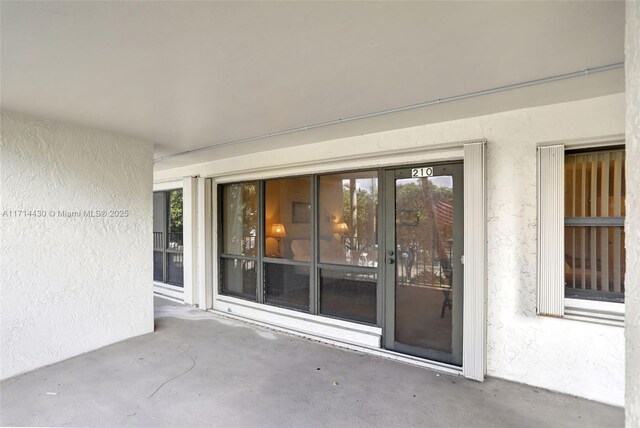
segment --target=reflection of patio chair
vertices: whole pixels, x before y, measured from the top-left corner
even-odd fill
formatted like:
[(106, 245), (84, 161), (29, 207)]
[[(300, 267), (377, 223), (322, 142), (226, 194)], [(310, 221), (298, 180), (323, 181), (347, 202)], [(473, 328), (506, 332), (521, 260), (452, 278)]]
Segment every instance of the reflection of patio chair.
[(368, 253), (363, 251), (361, 252), (360, 253), (358, 263), (359, 266), (368, 266)]
[(360, 266), (377, 266), (377, 259), (378, 255), (377, 250), (377, 244), (370, 245), (368, 238), (363, 238), (344, 236), (343, 240), (346, 262), (349, 264), (356, 264)]
[(441, 318), (444, 318), (446, 308), (447, 309), (452, 310), (451, 290), (452, 282), (452, 272), (451, 259), (447, 259), (443, 260), (440, 260), (441, 270), (447, 280), (449, 285), (449, 289), (442, 289), (444, 297), (443, 303), (441, 311)]
[(452, 290), (448, 289), (447, 290), (443, 290), (444, 299), (441, 311), (441, 317), (439, 318), (444, 318), (446, 308), (447, 308), (452, 311), (452, 302), (450, 297), (451, 293)]

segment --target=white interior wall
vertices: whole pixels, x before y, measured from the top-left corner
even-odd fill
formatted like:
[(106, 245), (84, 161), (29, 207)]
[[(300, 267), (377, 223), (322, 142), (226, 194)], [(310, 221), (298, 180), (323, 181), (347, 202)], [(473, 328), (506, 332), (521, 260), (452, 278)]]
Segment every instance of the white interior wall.
[(640, 267), (637, 263), (640, 259), (640, 184), (640, 142), (640, 37), (640, 1), (626, 0), (626, 33), (625, 56), (626, 90), (626, 144), (627, 168), (626, 172), (627, 186), (627, 212), (632, 214), (627, 217), (625, 227), (626, 241), (627, 275), (625, 327), (626, 333), (626, 359), (627, 363), (625, 408), (626, 412), (625, 425), (630, 428), (640, 426)]
[[(124, 339), (153, 331), (152, 268), (152, 144), (124, 136), (11, 114), (1, 113), (0, 170), (0, 206), (3, 214), (0, 225), (1, 355), (0, 378), (6, 378), (86, 352)], [(63, 217), (60, 211), (79, 212), (80, 217)], [(100, 217), (84, 217), (85, 211)], [(31, 214), (17, 210), (34, 210)]]
[(273, 176), (362, 167), (365, 158), (367, 166), (388, 164), (387, 156), (393, 156), (396, 163), (415, 163), (415, 155), (403, 155), (403, 151), (423, 147), (427, 150), (443, 149), (441, 160), (451, 155), (444, 149), (448, 143), (487, 138), (488, 272), (488, 374), (494, 376), (622, 406), (624, 397), (624, 328), (536, 316), (536, 145), (544, 142), (593, 138), (624, 133), (624, 93), (600, 97), (394, 130), (251, 154), (169, 170), (157, 171), (154, 178), (161, 180), (187, 175), (219, 176)]

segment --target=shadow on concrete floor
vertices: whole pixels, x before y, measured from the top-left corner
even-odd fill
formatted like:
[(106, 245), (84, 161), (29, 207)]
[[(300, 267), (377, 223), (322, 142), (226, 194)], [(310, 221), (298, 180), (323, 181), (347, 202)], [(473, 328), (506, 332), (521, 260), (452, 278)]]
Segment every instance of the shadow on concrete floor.
[(495, 427), (623, 426), (623, 409), (496, 379), (479, 383), (372, 356), (345, 350), (238, 322), (156, 298), (156, 329), (154, 333), (127, 340), (2, 382), (0, 386), (0, 424), (16, 426), (187, 426), (288, 427), (366, 426)]

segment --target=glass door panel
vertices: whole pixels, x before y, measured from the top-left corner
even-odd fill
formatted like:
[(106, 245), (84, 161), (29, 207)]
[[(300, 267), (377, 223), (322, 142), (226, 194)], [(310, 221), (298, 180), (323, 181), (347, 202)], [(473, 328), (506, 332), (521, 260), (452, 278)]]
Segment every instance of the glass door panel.
[(387, 171), (387, 187), (391, 192), (387, 199), (387, 281), (388, 289), (386, 337), (386, 346), (397, 351), (452, 364), (461, 364), (462, 350), (462, 267), (461, 263), (462, 247), (462, 164), (422, 167), (418, 173), (413, 169)]

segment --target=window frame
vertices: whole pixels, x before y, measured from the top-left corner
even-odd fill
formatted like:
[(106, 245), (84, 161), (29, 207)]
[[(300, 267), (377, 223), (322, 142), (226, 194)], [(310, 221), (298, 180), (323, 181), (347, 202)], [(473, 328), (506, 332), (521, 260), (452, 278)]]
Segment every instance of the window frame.
[[(321, 176), (356, 173), (367, 171), (375, 172), (378, 182), (378, 191), (376, 197), (377, 210), (376, 217), (377, 222), (376, 231), (378, 242), (382, 239), (382, 230), (380, 226), (382, 206), (380, 190), (383, 168), (370, 167), (364, 168), (269, 177), (258, 179), (245, 179), (221, 182), (216, 183), (217, 203), (217, 234), (218, 238), (216, 259), (220, 268), (223, 261), (235, 258), (251, 260), (256, 260), (256, 285), (257, 291), (255, 300), (248, 297), (223, 291), (223, 270), (218, 269), (217, 295), (236, 298), (261, 305), (299, 312), (313, 316), (332, 319), (341, 322), (353, 323), (368, 327), (381, 328), (384, 319), (382, 314), (383, 296), (381, 289), (383, 280), (378, 267), (367, 267), (346, 265), (330, 263), (320, 261), (319, 224), (318, 225), (320, 203), (319, 199), (320, 193), (319, 186)], [(311, 184), (310, 202), (311, 208), (311, 233), (310, 242), (312, 254), (309, 261), (298, 261), (290, 259), (270, 257), (265, 254), (266, 236), (265, 212), (266, 192), (266, 182), (273, 180), (304, 178), (309, 176)], [(320, 279), (322, 269), (326, 269), (376, 274), (376, 319), (374, 323), (328, 314), (323, 314), (320, 307), (321, 289)], [(258, 227), (256, 240), (257, 250), (256, 256), (237, 256), (229, 254), (223, 252), (224, 220), (223, 187), (248, 182), (258, 182)], [(266, 263), (281, 265), (305, 267), (309, 269), (309, 292), (310, 300), (308, 310), (266, 301), (265, 267)], [(382, 254), (378, 254), (378, 266), (381, 265)]]
[[(262, 276), (262, 262), (263, 250), (260, 237), (264, 226), (264, 222), (261, 216), (263, 200), (262, 199), (264, 191), (262, 180), (250, 179), (226, 183), (221, 183), (217, 185), (217, 202), (218, 212), (217, 231), (218, 241), (216, 258), (218, 262), (218, 282), (217, 291), (219, 295), (227, 296), (254, 302), (262, 303), (261, 291), (259, 285), (259, 280)], [(222, 187), (248, 183), (255, 182), (257, 187), (257, 224), (255, 245), (256, 249), (255, 255), (244, 255), (224, 252), (224, 225), (225, 225), (223, 213), (224, 191)], [(249, 299), (248, 295), (237, 293), (223, 292), (224, 260), (229, 260), (252, 261), (255, 263), (256, 276), (256, 295), (253, 300)]]
[[(565, 212), (564, 222), (565, 232), (567, 227), (593, 227), (597, 228), (614, 227), (622, 227), (624, 233), (624, 227), (625, 217), (604, 215), (596, 216), (586, 216), (586, 215), (575, 217), (568, 217)], [(575, 300), (586, 300), (599, 301), (611, 303), (624, 303), (624, 293), (622, 293), (622, 302), (616, 300), (621, 298), (616, 295), (619, 293), (578, 289), (574, 289), (570, 292), (574, 295), (567, 298), (567, 290), (572, 288), (565, 286), (565, 298)], [(569, 148), (565, 149), (565, 165), (567, 156), (586, 156), (590, 154), (607, 153), (611, 154), (618, 152), (622, 152), (624, 157), (625, 145), (612, 146), (589, 148), (588, 149), (582, 148), (575, 149)], [(582, 306), (573, 301), (572, 306)], [(565, 193), (565, 204), (568, 196)], [(598, 174), (596, 170), (590, 174)], [(611, 275), (615, 278), (614, 273), (608, 273)], [(624, 207), (624, 201), (621, 206)], [(610, 198), (611, 194), (607, 196)]]
[[(184, 290), (185, 284), (185, 242), (184, 238), (185, 234), (184, 219), (185, 221), (184, 206), (184, 189), (180, 187), (170, 189), (154, 190), (152, 194), (161, 194), (163, 203), (162, 208), (162, 249), (156, 248), (154, 243), (153, 252), (161, 252), (162, 256), (162, 280), (153, 279), (154, 282), (180, 291)], [(169, 248), (169, 235), (171, 192), (182, 191), (182, 200), (183, 210), (182, 219), (183, 223), (182, 230), (182, 249), (177, 249)], [(181, 284), (172, 283), (168, 281), (169, 277), (169, 265), (167, 257), (171, 254), (178, 254), (182, 255), (183, 263), (182, 280)]]
[[(354, 169), (325, 172), (314, 174), (314, 200), (315, 204), (314, 213), (316, 223), (313, 228), (314, 240), (313, 246), (315, 253), (312, 258), (314, 262), (315, 292), (315, 299), (316, 311), (318, 316), (362, 324), (382, 327), (384, 323), (383, 303), (384, 297), (384, 282), (382, 265), (385, 254), (379, 251), (376, 266), (363, 266), (336, 262), (322, 261), (321, 254), (320, 229), (319, 218), (321, 205), (321, 181), (322, 177), (341, 175), (356, 174), (364, 172), (374, 172), (377, 180), (377, 191), (375, 196), (376, 212), (376, 224), (374, 228), (379, 249), (384, 238), (384, 228), (382, 223), (384, 219), (384, 198), (383, 194), (384, 186), (384, 168), (369, 167), (371, 168)], [(321, 303), (322, 297), (322, 270), (337, 272), (363, 274), (373, 274), (376, 278), (375, 282), (376, 286), (376, 321), (373, 323), (332, 313), (323, 312)]]
[[(275, 177), (259, 180), (260, 186), (262, 190), (259, 193), (258, 210), (259, 208), (258, 216), (262, 225), (261, 232), (258, 236), (257, 244), (261, 247), (261, 257), (258, 262), (261, 267), (262, 272), (258, 279), (257, 286), (261, 294), (261, 299), (258, 303), (311, 314), (318, 315), (315, 306), (315, 291), (317, 284), (314, 252), (316, 236), (315, 228), (317, 217), (317, 206), (316, 199), (317, 191), (315, 182), (316, 178), (316, 174), (305, 174), (280, 177)], [(308, 261), (296, 260), (292, 258), (267, 256), (266, 251), (267, 232), (266, 217), (267, 184), (269, 181), (292, 180), (301, 179), (308, 178), (309, 182), (309, 191), (311, 215), (309, 225), (310, 233), (309, 237), (310, 247), (312, 252)], [(297, 304), (280, 302), (276, 299), (271, 299), (268, 301), (267, 295), (266, 264), (305, 268), (309, 269), (309, 301), (306, 308)]]
[[(565, 197), (564, 174), (564, 162), (567, 152), (604, 150), (626, 147), (623, 134), (591, 139), (542, 143), (537, 145), (537, 197), (538, 209), (537, 222), (538, 234), (537, 257), (537, 306), (536, 311), (538, 315), (577, 320), (620, 327), (624, 327), (625, 303), (579, 298), (565, 297), (564, 270), (564, 230), (566, 223), (564, 212)], [(561, 169), (555, 164), (545, 161), (543, 151), (554, 148), (562, 152)], [(560, 234), (549, 231), (549, 222), (562, 225)], [(546, 187), (550, 183), (556, 183), (560, 190)], [(596, 220), (597, 225), (604, 225), (605, 220)], [(550, 192), (552, 200), (555, 196), (555, 201), (548, 199)], [(584, 220), (578, 220), (574, 223), (582, 223)], [(561, 202), (556, 198), (561, 194)], [(575, 222), (571, 219), (568, 225)]]

